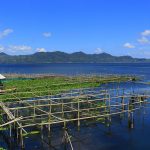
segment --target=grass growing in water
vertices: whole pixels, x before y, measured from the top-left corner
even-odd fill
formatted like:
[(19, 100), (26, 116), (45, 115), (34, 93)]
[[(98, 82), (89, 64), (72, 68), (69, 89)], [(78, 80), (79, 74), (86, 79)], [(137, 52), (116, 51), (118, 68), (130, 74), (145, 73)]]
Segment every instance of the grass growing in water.
[[(118, 82), (130, 80), (133, 77), (125, 76), (121, 76), (117, 77), (113, 76), (108, 76), (104, 77), (98, 76), (93, 76), (89, 77), (83, 76), (70, 77), (64, 76), (59, 76), (54, 77), (38, 78), (33, 78), (26, 80), (17, 80), (17, 79), (5, 81), (4, 84), (4, 90), (6, 90), (6, 92), (2, 94), (0, 94), (0, 101), (15, 100), (19, 100), (16, 98), (22, 98), (20, 97), (28, 98), (32, 98), (37, 96), (54, 95), (63, 92), (64, 90), (68, 91), (72, 89), (74, 89), (95, 87), (101, 86), (99, 85), (103, 83), (114, 82)], [(12, 90), (10, 89), (16, 89), (14, 90), (10, 91)]]

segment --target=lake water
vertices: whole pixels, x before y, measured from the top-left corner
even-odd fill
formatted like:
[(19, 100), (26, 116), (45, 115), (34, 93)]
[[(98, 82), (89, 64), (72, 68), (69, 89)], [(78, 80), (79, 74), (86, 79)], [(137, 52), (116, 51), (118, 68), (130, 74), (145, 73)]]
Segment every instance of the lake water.
[(87, 63), (83, 64), (79, 63), (70, 63), (66, 64), (60, 63), (62, 64), (19, 64), (15, 65), (9, 64), (11, 65), (6, 65), (0, 64), (0, 73), (29, 73), (27, 74), (36, 73), (42, 73), (61, 74), (73, 75), (80, 74), (107, 74), (105, 73), (112, 74), (130, 74), (134, 75), (134, 74), (150, 76), (150, 63), (137, 63), (133, 64), (129, 63), (102, 63), (98, 64)]
[[(113, 118), (111, 127), (109, 128), (106, 126), (99, 123), (81, 127), (80, 131), (77, 131), (74, 127), (70, 127), (70, 133), (75, 137), (73, 141), (74, 150), (133, 150), (150, 150), (150, 144), (149, 140), (150, 136), (150, 108), (145, 108), (144, 112), (143, 114), (143, 109), (134, 112), (134, 128), (129, 130), (128, 125), (128, 121), (126, 117), (123, 117), (117, 116)], [(137, 75), (142, 76), (143, 80), (150, 80), (150, 64), (133, 64), (125, 63), (121, 64), (121, 63), (106, 64), (101, 64), (42, 64), (20, 65), (0, 65), (0, 73), (26, 73), (30, 74), (35, 73), (39, 73), (62, 74), (73, 75), (80, 74), (126, 74)], [(25, 139), (26, 149), (48, 149), (47, 145), (42, 143), (40, 139), (33, 135), (32, 142), (29, 137)], [(57, 146), (57, 141), (61, 141), (62, 133), (57, 126), (52, 132), (53, 140), (53, 144), (55, 143)], [(124, 86), (128, 89), (132, 88), (131, 87), (136, 89), (138, 87), (139, 89), (150, 90), (149, 85), (137, 84), (133, 84), (120, 85), (120, 87)], [(6, 147), (7, 144), (3, 141), (2, 142), (3, 138), (0, 138), (0, 146)], [(59, 145), (54, 148), (63, 150), (65, 146)]]

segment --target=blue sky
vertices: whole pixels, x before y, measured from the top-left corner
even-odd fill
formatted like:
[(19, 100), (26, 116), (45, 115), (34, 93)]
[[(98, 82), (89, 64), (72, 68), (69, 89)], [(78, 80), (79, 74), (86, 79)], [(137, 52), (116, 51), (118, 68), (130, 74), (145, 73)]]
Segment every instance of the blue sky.
[(39, 51), (54, 51), (58, 50), (70, 53), (77, 51), (82, 51), (86, 53), (97, 53), (106, 52), (115, 55), (130, 55), (134, 57), (143, 57), (150, 58), (150, 0), (0, 0), (0, 51), (3, 52), (14, 55), (25, 54), (30, 54)]

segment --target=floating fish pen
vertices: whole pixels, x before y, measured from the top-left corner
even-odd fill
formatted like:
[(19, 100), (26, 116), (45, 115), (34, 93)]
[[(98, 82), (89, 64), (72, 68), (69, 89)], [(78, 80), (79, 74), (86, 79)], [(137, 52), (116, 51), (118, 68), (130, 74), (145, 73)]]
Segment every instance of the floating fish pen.
[[(24, 134), (25, 136), (35, 131), (30, 130), (30, 133), (29, 133), (28, 129), (34, 127), (38, 128), (41, 135), (41, 139), (45, 138), (44, 137), (43, 132), (43, 128), (46, 128), (48, 135), (49, 140), (51, 136), (51, 130), (55, 124), (59, 124), (62, 128), (64, 132), (63, 141), (67, 144), (71, 147), (69, 148), (73, 150), (73, 145), (71, 139), (67, 130), (68, 125), (72, 124), (80, 129), (81, 124), (89, 120), (98, 120), (107, 122), (108, 125), (111, 125), (111, 118), (116, 115), (121, 114), (127, 114), (129, 121), (129, 126), (133, 129), (133, 111), (140, 109), (146, 106), (149, 102), (149, 95), (147, 95), (131, 92), (126, 92), (125, 89), (117, 88), (110, 89), (94, 88), (84, 88), (80, 89), (76, 89), (67, 91), (63, 90), (60, 92), (55, 92), (55, 95), (52, 95), (53, 91), (49, 91), (45, 92), (45, 96), (41, 96), (40, 93), (33, 93), (34, 97), (33, 98), (29, 98), (22, 96), (18, 96), (23, 94), (20, 92), (15, 92), (10, 94), (14, 96), (14, 101), (0, 102), (1, 121), (3, 122), (0, 127), (9, 127), (9, 133), (10, 139), (14, 135), (19, 142), (22, 149), (25, 148), (24, 139)], [(25, 95), (30, 92), (23, 92)]]

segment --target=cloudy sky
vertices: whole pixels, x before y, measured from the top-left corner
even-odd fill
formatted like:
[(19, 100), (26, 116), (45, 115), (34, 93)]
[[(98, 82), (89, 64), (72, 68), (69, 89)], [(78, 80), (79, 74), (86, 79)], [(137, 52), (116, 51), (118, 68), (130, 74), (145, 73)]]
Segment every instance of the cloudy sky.
[(12, 55), (29, 54), (36, 52), (54, 51), (58, 50), (70, 53), (77, 51), (82, 51), (86, 53), (97, 53), (106, 52), (115, 55), (130, 55), (134, 57), (143, 57), (150, 58), (150, 0), (0, 0), (0, 52), (4, 52)]

